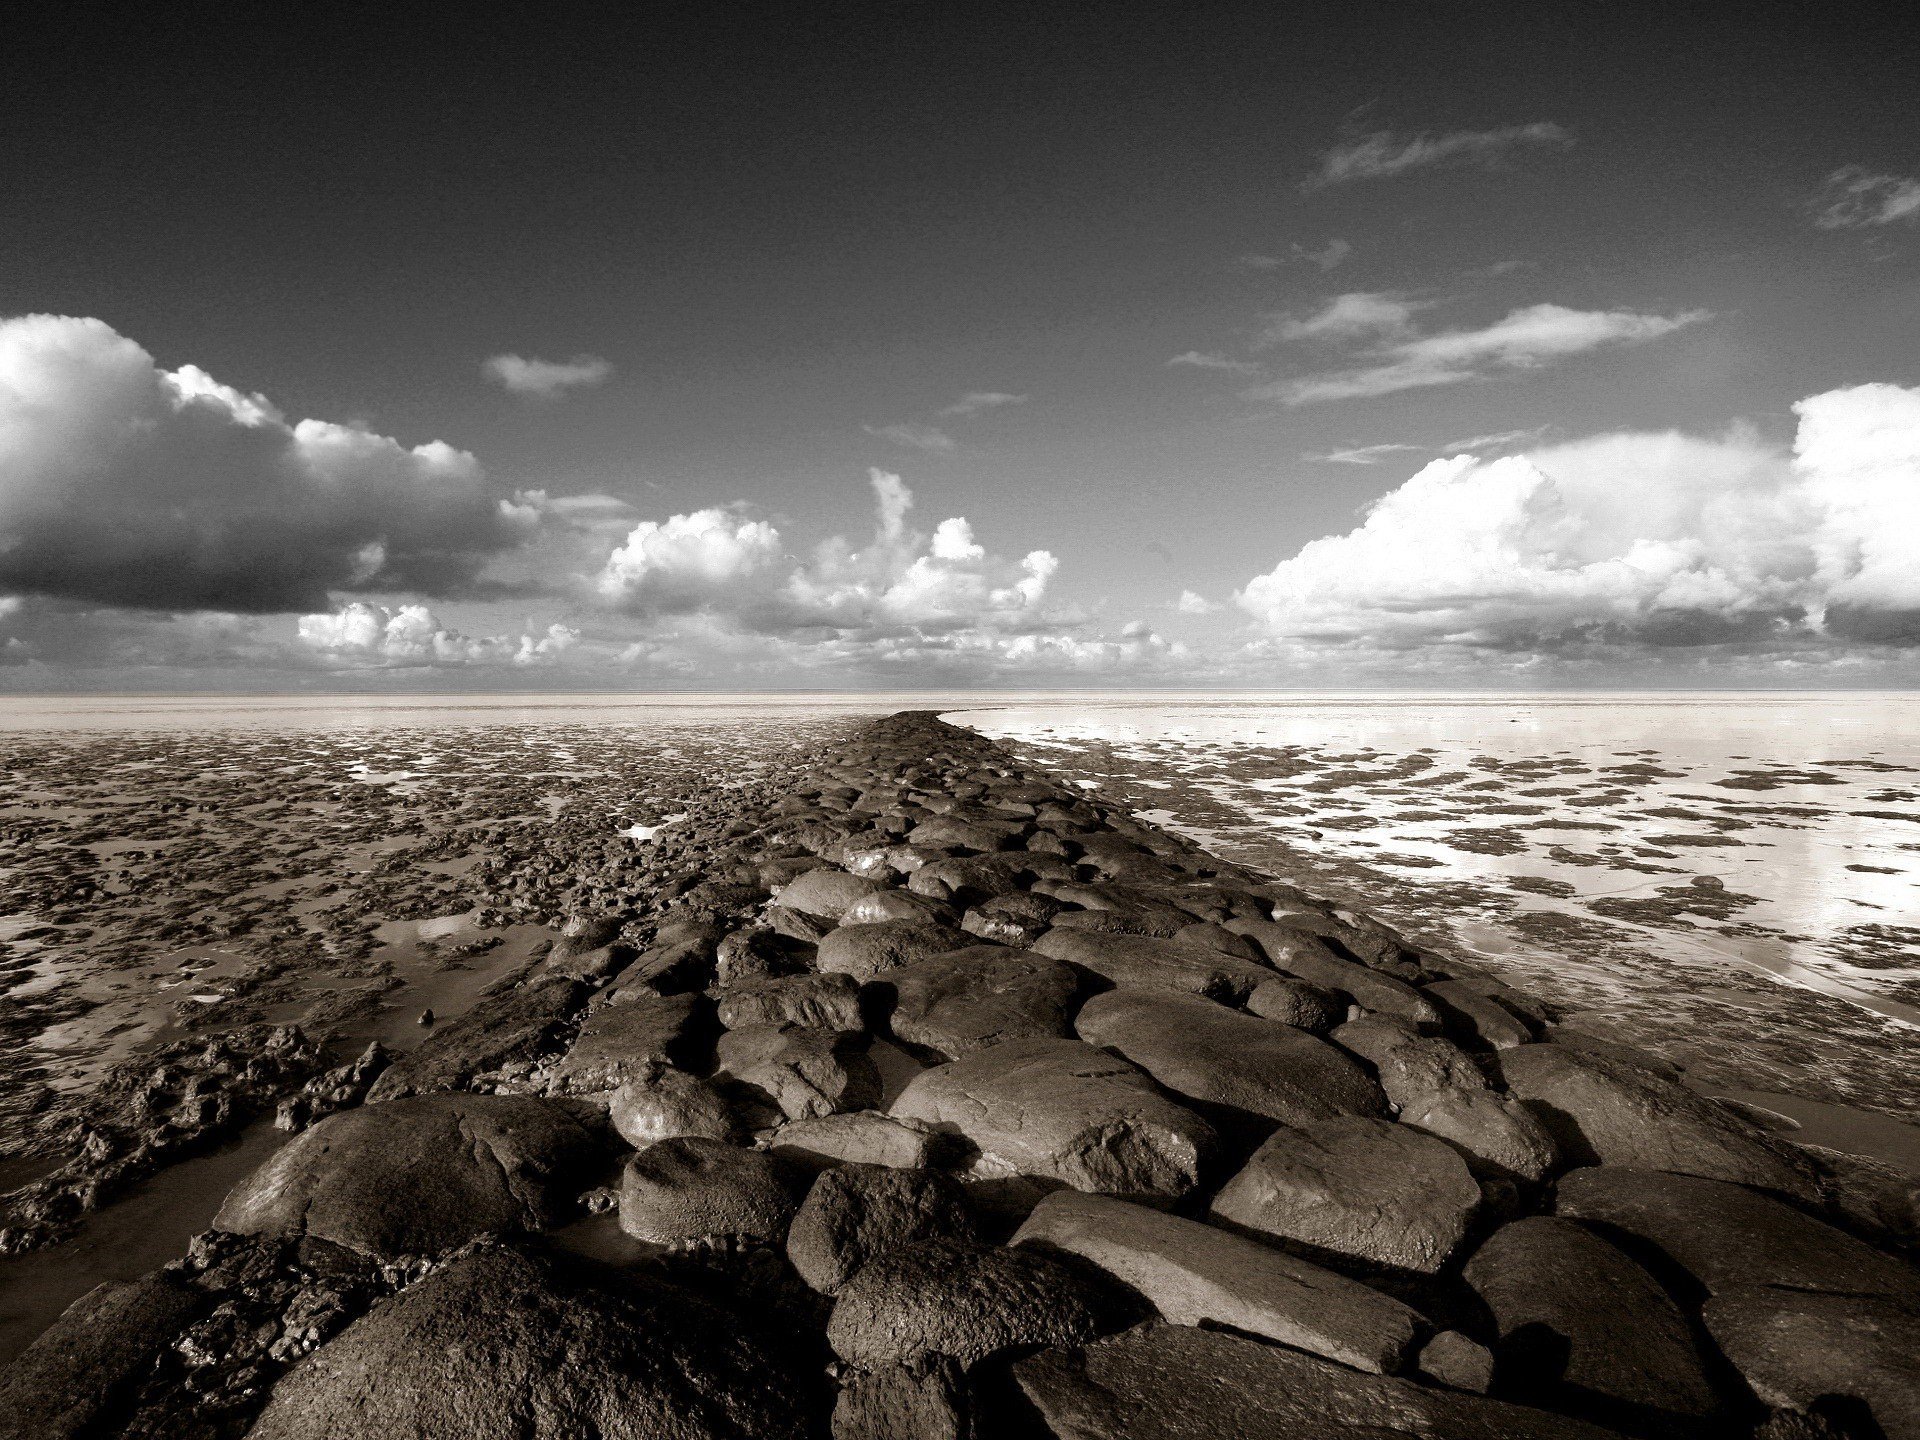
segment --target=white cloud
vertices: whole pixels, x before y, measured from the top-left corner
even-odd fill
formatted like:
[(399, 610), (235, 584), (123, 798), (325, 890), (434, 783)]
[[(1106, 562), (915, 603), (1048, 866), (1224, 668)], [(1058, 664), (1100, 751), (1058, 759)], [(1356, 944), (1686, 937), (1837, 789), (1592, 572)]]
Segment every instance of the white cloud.
[(1334, 146), (1319, 156), (1319, 168), (1301, 187), (1309, 190), (1350, 181), (1396, 176), (1416, 169), (1459, 164), (1497, 165), (1510, 153), (1523, 148), (1556, 149), (1570, 145), (1574, 137), (1562, 127), (1549, 121), (1488, 130), (1451, 132), (1435, 136), (1426, 134), (1403, 136), (1387, 131), (1374, 132)]
[(266, 397), (232, 390), (193, 365), (164, 372), (144, 349), (99, 320), (33, 314), (0, 322), (0, 589), (153, 609), (286, 610), (324, 603), (329, 589), (418, 588), (444, 594), (471, 586), (488, 558), (522, 543), (537, 523), (532, 510), (497, 493), (474, 456), (438, 441), (412, 447), (364, 428), (309, 419), (290, 424)]
[(1262, 344), (1272, 344), (1284, 341), (1346, 339), (1376, 335), (1399, 335), (1409, 331), (1414, 315), (1433, 302), (1416, 301), (1392, 292), (1352, 292), (1336, 296), (1318, 311), (1304, 319), (1287, 316), (1279, 317), (1262, 338)]
[(1280, 640), (1335, 650), (1568, 653), (1600, 645), (1653, 650), (1717, 644), (1752, 654), (1787, 645), (1920, 644), (1920, 390), (1870, 384), (1818, 395), (1796, 404), (1801, 426), (1790, 456), (1740, 431), (1714, 441), (1675, 433), (1605, 435), (1487, 462), (1467, 454), (1435, 461), (1372, 506), (1360, 528), (1312, 542), (1248, 584), (1235, 599)]
[(1181, 614), (1194, 615), (1203, 615), (1215, 613), (1224, 608), (1220, 603), (1209, 599), (1191, 590), (1183, 590), (1172, 607)]
[(1279, 336), (1286, 339), (1348, 338), (1372, 329), (1390, 337), (1360, 349), (1358, 364), (1274, 382), (1248, 391), (1248, 398), (1278, 400), (1290, 406), (1333, 400), (1379, 396), (1411, 389), (1462, 383), (1498, 373), (1536, 369), (1579, 354), (1610, 346), (1647, 342), (1710, 317), (1703, 309), (1668, 315), (1624, 311), (1583, 311), (1548, 303), (1516, 309), (1497, 322), (1478, 329), (1459, 329), (1423, 335), (1400, 333), (1406, 310), (1386, 296), (1344, 296), (1318, 315), (1299, 322), (1283, 322)]
[(579, 630), (555, 623), (540, 634), (469, 636), (444, 626), (426, 605), (405, 604), (392, 609), (355, 601), (335, 612), (302, 615), (298, 622), (297, 641), (334, 664), (350, 668), (365, 667), (396, 668), (502, 665), (530, 666), (551, 663), (578, 643)]
[(1030, 397), (1026, 395), (987, 391), (969, 392), (940, 412), (943, 416), (965, 417), (985, 410), (1026, 403)]
[(1894, 223), (1920, 221), (1920, 179), (1873, 173), (1860, 166), (1847, 166), (1833, 172), (1814, 201), (1816, 226), (1827, 229), (1851, 229), (1875, 227)]
[(1482, 453), (1501, 450), (1539, 440), (1550, 427), (1545, 425), (1527, 429), (1519, 429), (1481, 434), (1450, 442), (1440, 447), (1440, 454), (1451, 455), (1467, 452)]
[(712, 508), (670, 517), (666, 522), (643, 521), (632, 529), (623, 543), (609, 554), (596, 583), (601, 594), (625, 609), (647, 613), (676, 613), (705, 607), (727, 598), (743, 598), (776, 581), (785, 557), (780, 536), (769, 522), (747, 519), (726, 510)]
[(908, 422), (900, 422), (883, 426), (862, 426), (866, 433), (906, 448), (937, 454), (949, 453), (956, 449), (956, 441), (949, 435), (934, 426)]
[(1216, 354), (1190, 351), (1174, 357), (1166, 362), (1169, 366), (1181, 366), (1243, 374), (1256, 373), (1260, 367), (1249, 362), (1234, 359)]
[(1399, 443), (1381, 443), (1372, 445), (1303, 456), (1303, 458), (1314, 461), (1352, 465), (1371, 465), (1376, 464), (1396, 454), (1411, 452), (1420, 447)]
[(604, 383), (613, 373), (613, 366), (603, 358), (585, 354), (575, 356), (570, 361), (556, 362), (507, 353), (489, 357), (481, 366), (483, 376), (512, 393), (547, 400), (556, 399), (568, 391), (596, 387)]
[(1330, 270), (1342, 263), (1352, 253), (1352, 246), (1344, 239), (1334, 237), (1318, 248), (1310, 247), (1298, 242), (1291, 242), (1285, 255), (1275, 255), (1254, 253), (1241, 255), (1236, 262), (1244, 268), (1263, 271), (1279, 269), (1294, 263), (1311, 263), (1323, 271)]

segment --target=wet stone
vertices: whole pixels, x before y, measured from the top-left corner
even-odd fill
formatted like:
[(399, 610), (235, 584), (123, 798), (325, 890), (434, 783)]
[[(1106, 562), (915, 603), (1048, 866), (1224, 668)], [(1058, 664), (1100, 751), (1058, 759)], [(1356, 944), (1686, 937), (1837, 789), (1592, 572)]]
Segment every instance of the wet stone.
[(881, 1091), (879, 1075), (867, 1052), (867, 1037), (862, 1033), (760, 1026), (727, 1031), (716, 1048), (717, 1073), (762, 1096), (787, 1119), (810, 1118), (877, 1106)]
[(894, 920), (863, 924), (843, 925), (826, 936), (818, 946), (817, 961), (820, 971), (847, 975), (862, 982), (885, 970), (966, 947), (969, 938), (950, 927), (911, 920)]
[(787, 1236), (787, 1256), (803, 1280), (819, 1293), (833, 1295), (861, 1268), (882, 1255), (935, 1241), (973, 1241), (976, 1232), (960, 1187), (945, 1175), (929, 1170), (912, 1171), (863, 1165), (845, 1165), (819, 1175), (795, 1214)]
[(973, 946), (880, 972), (871, 981), (895, 1039), (950, 1060), (1007, 1040), (1067, 1034), (1069, 1009), (1080, 985), (1072, 968), (1044, 957), (998, 946)]
[(797, 1203), (794, 1172), (780, 1158), (707, 1139), (683, 1138), (661, 1142), (636, 1153), (626, 1164), (621, 1181), (619, 1207), (620, 1228), (635, 1238), (671, 1247), (703, 1241), (752, 1241), (781, 1244)]

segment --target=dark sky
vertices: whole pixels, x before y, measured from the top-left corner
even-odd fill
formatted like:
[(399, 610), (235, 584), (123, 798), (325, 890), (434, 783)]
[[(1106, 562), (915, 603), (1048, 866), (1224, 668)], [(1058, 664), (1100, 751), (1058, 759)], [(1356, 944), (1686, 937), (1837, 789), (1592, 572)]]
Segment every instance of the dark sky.
[[(48, 18), (0, 58), (0, 313), (96, 316), (170, 369), (189, 364), (283, 409), (472, 452), (501, 487), (612, 494), (651, 519), (744, 500), (798, 544), (871, 527), (867, 466), (905, 473), (925, 521), (965, 513), (989, 550), (1059, 555), (1058, 595), (1125, 619), (1189, 589), (1218, 601), (1387, 492), (1454, 440), (1519, 432), (1550, 440), (1669, 428), (1790, 440), (1795, 400), (1842, 385), (1919, 382), (1920, 289), (1910, 222), (1816, 225), (1823, 185), (1847, 166), (1891, 182), (1920, 170), (1910, 96), (1920, 63), (1909, 6), (1757, 6), (1731, 23), (1719, 9), (1662, 5), (1399, 5), (1324, 6), (680, 6), (381, 14), (321, 25), (233, 7)], [(1393, 343), (1484, 328), (1541, 304), (1652, 327), (1520, 353), (1482, 346), (1460, 377), (1329, 399), (1298, 398), (1301, 377), (1368, 369)], [(610, 378), (551, 403), (526, 403), (479, 378), (482, 360), (500, 353), (609, 361)], [(1484, 137), (1432, 163), (1316, 186), (1327, 153), (1369, 138)], [(1393, 296), (1399, 322), (1303, 341), (1261, 337), (1342, 295)], [(970, 392), (1024, 398), (943, 416)], [(1367, 464), (1316, 457), (1405, 445)], [(579, 620), (579, 601), (535, 610)]]

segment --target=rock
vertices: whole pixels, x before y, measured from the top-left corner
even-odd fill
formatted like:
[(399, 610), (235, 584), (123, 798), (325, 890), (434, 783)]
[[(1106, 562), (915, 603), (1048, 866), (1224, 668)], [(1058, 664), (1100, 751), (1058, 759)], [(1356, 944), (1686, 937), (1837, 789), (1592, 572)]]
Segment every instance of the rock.
[(1068, 1034), (1068, 1011), (1080, 985), (1072, 968), (1044, 957), (998, 946), (972, 946), (878, 973), (871, 983), (875, 990), (892, 998), (888, 1024), (895, 1039), (950, 1060), (1008, 1039)]
[(1818, 1184), (1811, 1164), (1732, 1111), (1648, 1071), (1610, 1057), (1574, 1051), (1557, 1044), (1529, 1044), (1500, 1052), (1500, 1071), (1509, 1092), (1529, 1105), (1554, 1133), (1568, 1159), (1589, 1164), (1671, 1171), (1752, 1186), (1814, 1203)]
[(856, 981), (865, 981), (880, 972), (967, 947), (967, 936), (949, 927), (906, 920), (891, 920), (869, 924), (846, 924), (828, 934), (818, 946), (817, 961), (820, 971), (849, 975)]
[(1407, 1022), (1372, 1016), (1337, 1025), (1328, 1039), (1370, 1062), (1381, 1090), (1399, 1111), (1437, 1094), (1488, 1088), (1485, 1078), (1470, 1056), (1448, 1040), (1415, 1032)]
[(1481, 1048), (1506, 1049), (1532, 1042), (1534, 1035), (1532, 1026), (1499, 1000), (1458, 979), (1428, 983), (1420, 989), (1438, 1007), (1448, 1030), (1465, 1041), (1476, 1042)]
[(1354, 1261), (1431, 1275), (1445, 1266), (1462, 1244), (1482, 1201), (1481, 1191), (1461, 1157), (1443, 1142), (1391, 1122), (1354, 1116), (1338, 1116), (1276, 1131), (1217, 1195), (1210, 1210), (1216, 1219)]
[(703, 990), (713, 979), (720, 936), (712, 932), (714, 927), (702, 927), (669, 940), (662, 937), (617, 974), (612, 984), (593, 999), (596, 1006), (618, 1004), (652, 995), (673, 995)]
[[(1065, 911), (1056, 917), (1053, 927), (1064, 931), (1134, 935), (1173, 941), (1193, 924), (1192, 916), (1174, 906), (1145, 903), (1122, 905), (1104, 905)], [(1065, 897), (1087, 894), (1087, 886), (1060, 886), (1058, 891)], [(1181, 945), (1204, 949), (1221, 948), (1191, 939), (1178, 941)]]
[(963, 1372), (958, 1364), (946, 1356), (929, 1355), (909, 1365), (884, 1365), (870, 1372), (853, 1372), (844, 1379), (832, 1418), (832, 1440), (974, 1440)]
[(796, 1440), (813, 1431), (805, 1400), (808, 1387), (738, 1321), (688, 1293), (624, 1271), (589, 1275), (582, 1266), (482, 1246), (375, 1307), (285, 1375), (249, 1436), (251, 1440), (573, 1440), (705, 1440), (719, 1436)]
[(1920, 1435), (1920, 1309), (1882, 1296), (1854, 1296), (1758, 1286), (1733, 1286), (1715, 1295), (1706, 1305), (1702, 1318), (1716, 1345), (1766, 1405), (1810, 1409), (1817, 1405), (1835, 1413), (1862, 1408), (1886, 1440), (1916, 1440)]
[(1848, 1227), (1883, 1245), (1902, 1248), (1910, 1255), (1920, 1248), (1920, 1176), (1878, 1159), (1804, 1144), (1799, 1147), (1819, 1170), (1825, 1211)]
[(843, 1360), (866, 1367), (913, 1362), (929, 1355), (948, 1355), (966, 1369), (1010, 1349), (1079, 1343), (1097, 1333), (1103, 1317), (1103, 1302), (1074, 1271), (1029, 1247), (1016, 1250), (951, 1242), (928, 1242), (880, 1255), (857, 1271), (839, 1290), (827, 1329), (828, 1343)]
[(1026, 947), (1047, 930), (1056, 916), (1067, 908), (1063, 903), (1050, 897), (1030, 892), (1015, 892), (996, 897), (968, 910), (961, 920), (961, 930), (990, 942), (1009, 946)]
[(1072, 1253), (1143, 1296), (1169, 1323), (1222, 1326), (1295, 1347), (1368, 1371), (1393, 1372), (1404, 1367), (1425, 1325), (1406, 1305), (1363, 1284), (1229, 1231), (1104, 1196), (1061, 1190), (1041, 1201), (1013, 1238), (1014, 1245), (1036, 1244)]
[(1186, 925), (1176, 931), (1172, 938), (1182, 943), (1197, 944), (1222, 951), (1257, 964), (1264, 964), (1264, 958), (1257, 946), (1247, 937), (1226, 929), (1218, 924), (1195, 922)]
[(102, 1283), (73, 1302), (50, 1327), (0, 1371), (0, 1436), (5, 1440), (74, 1440), (110, 1432), (106, 1425), (126, 1418), (125, 1402), (176, 1338), (211, 1301), (162, 1271), (132, 1281)]
[(1255, 1015), (1317, 1034), (1322, 1034), (1344, 1021), (1348, 1008), (1347, 1001), (1335, 992), (1303, 980), (1278, 976), (1259, 982), (1247, 997), (1246, 1009)]
[(933, 1165), (944, 1149), (942, 1136), (924, 1123), (894, 1117), (876, 1110), (861, 1110), (832, 1115), (791, 1121), (777, 1129), (767, 1148), (804, 1162), (849, 1163), (912, 1169)]
[(950, 906), (967, 907), (1021, 889), (1024, 860), (1009, 856), (987, 857), (946, 857), (932, 861), (916, 870), (908, 877), (907, 887), (910, 892)]
[(778, 1245), (784, 1238), (796, 1205), (793, 1172), (777, 1157), (708, 1139), (684, 1138), (658, 1142), (630, 1158), (621, 1176), (619, 1223), (627, 1234), (652, 1243), (675, 1246), (713, 1239), (759, 1241)]
[(547, 1228), (563, 1218), (597, 1154), (591, 1135), (561, 1106), (539, 1098), (437, 1093), (373, 1104), (335, 1114), (291, 1139), (258, 1170), (229, 1193), (214, 1222), (219, 1229), (241, 1234), (313, 1236), (382, 1258), (438, 1254), (488, 1232)]
[(877, 881), (832, 868), (819, 868), (802, 874), (775, 892), (774, 899), (778, 905), (837, 924), (851, 905), (882, 887)]
[(1484, 1302), (1498, 1329), (1497, 1364), (1503, 1390), (1515, 1398), (1636, 1429), (1660, 1422), (1707, 1421), (1721, 1406), (1684, 1316), (1655, 1279), (1629, 1257), (1577, 1221), (1537, 1216), (1514, 1221), (1496, 1232), (1466, 1263), (1463, 1277)]
[(1363, 965), (1336, 956), (1318, 938), (1294, 928), (1267, 922), (1234, 921), (1227, 927), (1252, 936), (1275, 967), (1293, 976), (1348, 995), (1364, 1008), (1408, 1020), (1419, 1026), (1439, 1028), (1443, 1017), (1434, 1002), (1408, 983)]
[(1016, 846), (1028, 827), (1018, 821), (981, 819), (967, 820), (948, 815), (934, 818), (918, 825), (908, 832), (907, 839), (910, 844), (936, 849), (969, 851), (977, 853), (1010, 850)]
[(722, 938), (716, 949), (711, 981), (722, 988), (767, 978), (801, 974), (813, 967), (808, 962), (815, 953), (813, 946), (763, 926), (750, 926), (735, 930)]
[(1614, 1433), (1585, 1423), (1486, 1398), (1352, 1370), (1317, 1357), (1212, 1330), (1152, 1324), (1080, 1348), (1051, 1350), (1016, 1363), (1014, 1377), (1053, 1435), (1072, 1440), (1351, 1440), (1618, 1440)]
[(1065, 930), (1055, 927), (1032, 944), (1031, 951), (1073, 964), (1120, 986), (1181, 990), (1233, 1005), (1241, 1003), (1257, 985), (1272, 977), (1272, 972), (1263, 966), (1205, 947), (1133, 935)]
[(952, 907), (928, 896), (897, 889), (886, 889), (877, 891), (856, 901), (842, 916), (842, 925), (867, 924), (898, 920), (949, 927), (953, 924)]
[(588, 988), (577, 980), (560, 977), (520, 986), (483, 999), (456, 1020), (444, 1023), (412, 1051), (387, 1068), (368, 1091), (368, 1102), (379, 1102), (416, 1094), (463, 1089), (475, 1076), (514, 1062), (534, 1059), (556, 1048), (566, 1024), (587, 1000)]
[(1333, 1046), (1292, 1027), (1231, 1010), (1209, 1000), (1177, 992), (1121, 987), (1094, 997), (1079, 1010), (1074, 1029), (1087, 1043), (1118, 1051), (1169, 1090), (1188, 1098), (1288, 1124), (1339, 1113), (1384, 1115), (1383, 1095), (1359, 1064)]
[(1532, 1185), (1543, 1182), (1558, 1168), (1561, 1155), (1550, 1130), (1529, 1110), (1507, 1096), (1477, 1089), (1436, 1091), (1420, 1097), (1402, 1109), (1397, 1119), (1404, 1125), (1447, 1141), (1466, 1154), (1470, 1168), (1483, 1175)]
[(1437, 1333), (1421, 1348), (1415, 1364), (1421, 1375), (1447, 1387), (1483, 1395), (1492, 1387), (1494, 1376), (1494, 1357), (1490, 1350), (1459, 1331), (1444, 1330)]
[(842, 973), (752, 979), (719, 991), (714, 997), (720, 1025), (730, 1030), (760, 1026), (791, 1026), (850, 1032), (863, 1029), (858, 984)]
[(604, 1093), (663, 1066), (693, 1065), (709, 1032), (710, 1009), (704, 997), (692, 994), (637, 997), (627, 1003), (604, 1006), (590, 1012), (572, 1046), (556, 1066), (553, 1087), (574, 1093)]
[(1218, 1141), (1206, 1122), (1159, 1094), (1147, 1077), (1128, 1063), (1072, 1039), (1012, 1040), (918, 1075), (899, 1096), (890, 1112), (959, 1133), (979, 1149), (985, 1168), (1057, 1181), (1081, 1190), (1170, 1201), (1190, 1191)]
[(1562, 1175), (1555, 1189), (1555, 1211), (1629, 1238), (1630, 1254), (1643, 1250), (1685, 1272), (1709, 1294), (1742, 1285), (1768, 1285), (1814, 1292), (1884, 1295), (1920, 1303), (1920, 1272), (1859, 1240), (1769, 1196), (1736, 1185), (1680, 1174), (1602, 1165)]
[(866, 1050), (866, 1035), (811, 1029), (758, 1026), (727, 1031), (717, 1044), (717, 1073), (761, 1093), (788, 1119), (808, 1118), (873, 1107), (880, 1102), (880, 1077)]
[(903, 1248), (933, 1241), (972, 1241), (976, 1234), (959, 1185), (941, 1173), (849, 1164), (819, 1175), (795, 1214), (787, 1238), (787, 1256), (800, 1277), (818, 1293), (836, 1294), (850, 1277), (870, 1261)]
[(691, 1137), (727, 1141), (735, 1138), (737, 1122), (727, 1098), (708, 1082), (670, 1068), (660, 1068), (624, 1083), (611, 1097), (608, 1116), (619, 1136), (638, 1149), (664, 1140)]

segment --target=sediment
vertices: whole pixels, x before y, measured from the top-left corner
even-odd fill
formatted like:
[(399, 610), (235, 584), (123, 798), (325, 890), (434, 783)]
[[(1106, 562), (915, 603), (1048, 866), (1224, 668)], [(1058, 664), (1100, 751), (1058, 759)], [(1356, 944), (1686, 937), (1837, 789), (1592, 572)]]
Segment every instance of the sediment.
[(747, 790), (662, 832), (644, 872), (537, 878), (569, 908), (539, 961), (403, 1058), (376, 1051), (312, 1081), (280, 1118), (294, 1133), (173, 1264), (82, 1298), (0, 1378), (0, 1437), (841, 1437), (1262, 1437), (1920, 1437), (1920, 1234), (1911, 1182), (1869, 1162), (1797, 1145), (1681, 1085), (1669, 1066), (1577, 1029), (1495, 978), (1068, 788), (972, 733), (915, 712), (869, 724), (775, 791)]

